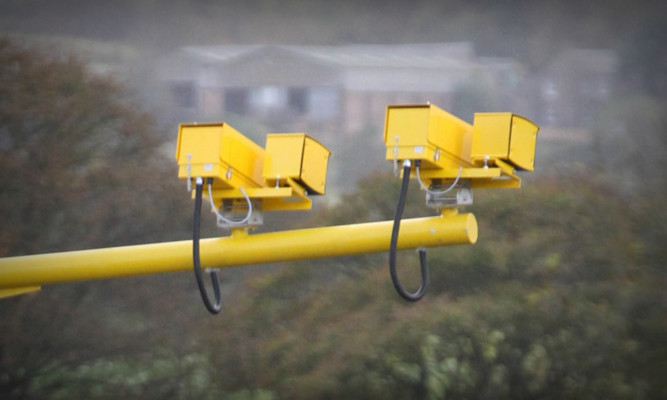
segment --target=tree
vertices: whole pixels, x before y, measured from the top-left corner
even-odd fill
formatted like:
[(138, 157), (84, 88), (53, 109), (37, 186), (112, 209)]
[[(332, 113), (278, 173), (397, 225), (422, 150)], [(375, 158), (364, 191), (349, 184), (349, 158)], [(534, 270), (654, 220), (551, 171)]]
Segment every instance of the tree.
[(170, 209), (176, 205), (161, 195), (175, 180), (158, 148), (162, 137), (150, 116), (137, 111), (121, 88), (110, 80), (88, 74), (82, 64), (72, 59), (58, 60), (21, 49), (6, 40), (0, 43), (0, 208), (0, 218), (5, 222), (0, 237), (0, 255), (12, 255), (125, 243), (131, 243), (139, 238), (155, 240), (165, 236), (164, 212), (176, 217), (180, 214)]
[[(0, 256), (7, 256), (147, 242), (187, 236), (190, 214), (189, 200), (182, 189), (160, 147), (163, 135), (149, 115), (138, 110), (122, 87), (108, 79), (89, 74), (81, 63), (73, 59), (56, 59), (35, 51), (24, 49), (6, 40), (0, 40), (0, 232)], [(0, 397), (7, 398), (53, 395), (59, 391), (65, 398), (75, 386), (82, 397), (93, 384), (91, 375), (80, 381), (89, 384), (67, 385), (67, 373), (85, 365), (131, 353), (138, 354), (139, 361), (156, 348), (146, 338), (146, 328), (160, 325), (160, 317), (145, 318), (152, 314), (162, 317), (169, 302), (158, 300), (177, 281), (156, 278), (148, 281), (110, 282), (96, 284), (73, 284), (44, 289), (40, 294), (0, 300)], [(169, 350), (177, 353), (188, 346), (185, 341), (183, 347), (175, 346)], [(147, 305), (144, 296), (155, 296), (155, 303)], [(142, 324), (127, 324), (128, 318), (140, 320)], [(158, 340), (160, 330), (155, 329), (152, 340)], [(144, 366), (156, 360), (150, 357)]]

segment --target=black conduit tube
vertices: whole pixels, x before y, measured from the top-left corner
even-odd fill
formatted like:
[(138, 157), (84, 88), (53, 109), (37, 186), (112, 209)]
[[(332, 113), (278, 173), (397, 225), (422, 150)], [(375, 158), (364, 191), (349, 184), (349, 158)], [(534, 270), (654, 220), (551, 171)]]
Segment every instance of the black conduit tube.
[(403, 176), (401, 190), (395, 215), (389, 251), (389, 264), (391, 277), (395, 288), (401, 297), (408, 301), (414, 302), (420, 300), (426, 293), (429, 283), (429, 274), (425, 249), (419, 249), (419, 253), (421, 268), (421, 285), (416, 293), (411, 293), (406, 290), (400, 282), (396, 267), (396, 259), (398, 235), (400, 228), (400, 224), (407, 195), (410, 177), (411, 164), (409, 160), (405, 160), (403, 167)]
[(195, 206), (193, 222), (193, 259), (194, 271), (199, 290), (203, 301), (208, 311), (212, 314), (218, 314), (221, 310), (221, 295), (218, 276), (216, 271), (210, 272), (215, 299), (215, 304), (212, 304), (209, 298), (204, 285), (200, 261), (199, 240), (200, 242), (200, 224), (201, 216), (202, 196), (203, 180), (199, 177), (196, 181), (195, 202)]

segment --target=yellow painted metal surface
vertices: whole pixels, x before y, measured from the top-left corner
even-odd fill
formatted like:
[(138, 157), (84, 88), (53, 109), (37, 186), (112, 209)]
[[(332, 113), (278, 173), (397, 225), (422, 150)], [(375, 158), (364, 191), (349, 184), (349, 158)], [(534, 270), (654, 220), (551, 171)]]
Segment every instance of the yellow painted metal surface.
[(261, 187), (263, 183), (262, 171), (264, 163), (264, 150), (259, 146), (225, 123), (212, 123), (208, 124), (180, 124), (179, 129), (176, 157), (179, 167), (178, 177), (183, 179), (199, 177), (208, 178), (214, 178), (213, 187), (224, 189), (244, 187)]
[(494, 166), (496, 159), (502, 160), (511, 164), (518, 168), (530, 171), (534, 170), (534, 163), (538, 126), (525, 118), (511, 113), (476, 113), (473, 126), (472, 157), (476, 165), (481, 166), (486, 160)]
[[(440, 184), (454, 181), (458, 177), (469, 180), (472, 188), (520, 188), (521, 180), (515, 170), (534, 170), (535, 147), (538, 127), (529, 120), (511, 113), (475, 113), (474, 126), (430, 104), (424, 105), (391, 105), (387, 107), (384, 136), (386, 151), (386, 159), (392, 161), (421, 160), (420, 177), (427, 186), (436, 181)], [(410, 175), (417, 175), (414, 168)]]
[(314, 194), (324, 194), (325, 192), (328, 161), (331, 153), (327, 148), (312, 138), (302, 133), (286, 133), (282, 134), (268, 134), (266, 141), (266, 156), (264, 165), (263, 176), (269, 186), (274, 186), (276, 182), (283, 183), (288, 178), (293, 179)]
[(461, 165), (471, 165), (470, 151), (472, 140), (472, 126), (459, 118), (431, 104), (424, 105), (391, 105), (387, 107), (384, 135), (384, 139), (386, 147), (386, 160), (397, 160), (422, 160), (422, 168), (452, 168)]
[(29, 287), (12, 288), (6, 289), (0, 289), (0, 299), (10, 297), (21, 295), (37, 291), (38, 291), (42, 288), (39, 286), (31, 286)]
[(511, 128), (511, 113), (475, 113), (474, 119), (473, 130), (472, 157), (481, 166), (485, 156), (487, 156), (491, 159), (501, 158), (502, 159), (507, 159), (509, 152), (509, 148)]
[(267, 158), (266, 156), (263, 172), (263, 176), (269, 185), (273, 185), (278, 180), (290, 178), (300, 180), (301, 173), (304, 141), (304, 134), (268, 134), (266, 138), (266, 143), (265, 147)]
[[(303, 133), (281, 134), (271, 134), (267, 136), (266, 150), (257, 145), (226, 123), (211, 123), (207, 124), (181, 124), (179, 128), (176, 157), (179, 167), (178, 175), (180, 179), (214, 178), (211, 190), (214, 204), (219, 208), (225, 198), (243, 205), (247, 203), (241, 187), (251, 199), (260, 199), (262, 211), (287, 210), (304, 210), (312, 208), (312, 202), (307, 196), (311, 194), (325, 194), (327, 168), (330, 151), (314, 139)], [(208, 186), (202, 195), (208, 200)]]
[(319, 194), (324, 194), (326, 190), (326, 180), (328, 161), (332, 153), (324, 146), (312, 138), (306, 137), (304, 141), (304, 149), (302, 167), (301, 182), (312, 192)]
[(519, 168), (526, 170), (533, 171), (534, 169), (537, 135), (539, 127), (531, 121), (515, 114), (512, 119), (512, 131), (510, 143), (509, 160), (511, 162)]
[[(184, 241), (27, 256), (0, 259), (0, 289), (12, 289), (56, 283), (190, 270), (192, 266), (192, 241)], [(200, 240), (201, 264), (206, 267), (226, 267), (303, 259), (330, 257), (388, 251), (393, 221), (378, 222), (249, 235), (237, 230), (229, 237)], [(402, 220), (398, 244), (399, 249), (475, 243), (478, 235), (476, 218), (471, 214), (449, 214), (443, 216)]]
[(429, 182), (435, 179), (453, 181), (458, 175), (462, 179), (469, 179), (472, 188), (521, 188), (521, 180), (514, 171), (514, 167), (499, 160), (497, 162), (498, 166), (490, 168), (468, 167), (464, 168), (460, 171), (456, 169), (437, 170), (433, 169), (421, 171), (420, 176), (423, 182)]
[[(308, 196), (306, 189), (289, 177), (281, 187), (268, 187), (244, 189), (249, 197), (262, 200), (262, 211), (310, 210), (312, 206), (312, 201)], [(239, 204), (245, 204), (245, 199), (241, 200), (243, 195), (239, 189), (229, 189), (225, 190), (212, 190), (215, 204), (219, 207), (223, 199), (237, 199)], [(208, 194), (206, 192), (203, 197), (208, 198)]]

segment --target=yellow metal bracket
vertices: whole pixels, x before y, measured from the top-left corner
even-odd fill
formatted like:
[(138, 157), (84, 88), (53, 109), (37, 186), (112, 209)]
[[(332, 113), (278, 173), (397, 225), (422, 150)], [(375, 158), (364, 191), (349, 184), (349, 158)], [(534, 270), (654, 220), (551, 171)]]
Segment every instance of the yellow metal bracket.
[[(462, 179), (470, 179), (471, 187), (476, 188), (521, 188), (521, 178), (517, 176), (514, 168), (509, 164), (499, 161), (497, 167), (480, 168), (476, 167), (463, 167), (459, 175), (459, 169), (451, 169), (439, 170), (429, 169), (420, 171), (420, 177), (424, 183), (428, 182), (431, 183), (435, 180), (454, 180), (458, 175)], [(416, 177), (416, 172), (412, 172), (411, 175)]]
[[(244, 189), (250, 199), (261, 199), (262, 211), (291, 210), (307, 210), (312, 208), (312, 201), (308, 196), (308, 191), (291, 178), (285, 178), (283, 186), (272, 187), (250, 188)], [(218, 207), (221, 206), (223, 201), (227, 199), (234, 200), (236, 204), (241, 205), (245, 204), (244, 197), (240, 189), (214, 190), (212, 192), (214, 201)]]

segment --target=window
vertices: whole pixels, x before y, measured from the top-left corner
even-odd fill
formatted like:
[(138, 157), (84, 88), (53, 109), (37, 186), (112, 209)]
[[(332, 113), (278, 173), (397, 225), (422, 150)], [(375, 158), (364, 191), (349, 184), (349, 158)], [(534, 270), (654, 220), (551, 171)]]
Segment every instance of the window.
[(299, 114), (305, 114), (307, 110), (307, 89), (303, 87), (293, 87), (288, 90), (288, 103), (290, 110), (294, 110)]
[(330, 86), (322, 86), (318, 87), (309, 88), (307, 108), (309, 116), (315, 120), (326, 120), (338, 116), (340, 112), (340, 94), (336, 87)]
[(232, 112), (241, 115), (248, 115), (248, 90), (244, 88), (233, 88), (231, 89), (227, 89), (224, 94), (224, 105), (226, 111)]
[(171, 92), (174, 102), (177, 107), (186, 108), (195, 108), (195, 90), (193, 82), (179, 82), (172, 84), (171, 88)]
[(250, 92), (249, 103), (253, 111), (262, 111), (285, 108), (287, 104), (287, 92), (286, 88), (274, 86), (260, 86), (252, 89)]

